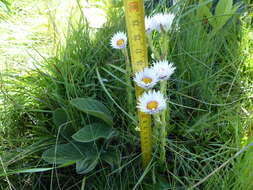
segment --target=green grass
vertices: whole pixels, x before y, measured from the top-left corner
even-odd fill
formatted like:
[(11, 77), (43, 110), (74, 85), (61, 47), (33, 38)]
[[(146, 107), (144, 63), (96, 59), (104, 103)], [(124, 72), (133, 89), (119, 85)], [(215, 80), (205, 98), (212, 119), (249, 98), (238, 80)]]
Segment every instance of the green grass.
[[(167, 162), (164, 169), (159, 168), (155, 154), (149, 167), (143, 171), (141, 163), (139, 132), (135, 130), (134, 116), (127, 114), (124, 77), (124, 58), (109, 46), (110, 37), (118, 30), (125, 30), (122, 8), (107, 9), (108, 21), (104, 27), (100, 29), (89, 28), (81, 16), (80, 23), (69, 24), (65, 34), (65, 42), (61, 41), (61, 45), (57, 46), (57, 55), (51, 58), (36, 62), (37, 69), (30, 70), (21, 75), (17, 75), (17, 71), (12, 67), (5, 73), (1, 75), (2, 106), (4, 110), (1, 114), (1, 147), (0, 152), (2, 163), (0, 189), (82, 189), (120, 189), (124, 190), (133, 189), (152, 189), (156, 190), (165, 189), (189, 189), (203, 179), (205, 180), (194, 189), (216, 190), (223, 189), (252, 190), (252, 185), (250, 175), (252, 159), (252, 147), (235, 158), (232, 157), (251, 141), (252, 79), (252, 41), (251, 14), (243, 18), (237, 14), (214, 36), (210, 36), (210, 28), (203, 25), (202, 21), (195, 17), (195, 12), (188, 12), (180, 21), (180, 30), (174, 32), (171, 38), (169, 54), (177, 69), (172, 78), (169, 91), (170, 96), (169, 103), (171, 116), (169, 134), (167, 141)], [(31, 168), (45, 168), (52, 167), (41, 159), (42, 152), (55, 143), (65, 142), (65, 138), (57, 137), (60, 129), (53, 121), (53, 111), (59, 108), (65, 109), (68, 116), (68, 127), (76, 131), (93, 120), (75, 109), (69, 104), (70, 100), (77, 97), (92, 97), (104, 103), (113, 114), (114, 126), (121, 134), (109, 145), (120, 152), (118, 167), (113, 168), (101, 161), (96, 170), (84, 175), (77, 175), (73, 166), (54, 169), (50, 171), (33, 173), (23, 170)], [(154, 7), (154, 4), (147, 4), (148, 7)], [(188, 5), (184, 4), (185, 9), (189, 10)], [(44, 44), (43, 49), (49, 48)], [(27, 173), (16, 174), (23, 171)]]
[(0, 21), (1, 27), (0, 31), (1, 35), (0, 55), (1, 62), (0, 69), (3, 70), (15, 68), (17, 69), (17, 72), (21, 73), (25, 69), (33, 68), (33, 64), (37, 61), (43, 61), (41, 55), (45, 57), (52, 55), (48, 48), (52, 47), (52, 40), (47, 28), (48, 26), (47, 14), (46, 12), (45, 3), (41, 2), (36, 2), (28, 0), (29, 1), (13, 1), (10, 7), (8, 14), (6, 14), (6, 19), (1, 19)]

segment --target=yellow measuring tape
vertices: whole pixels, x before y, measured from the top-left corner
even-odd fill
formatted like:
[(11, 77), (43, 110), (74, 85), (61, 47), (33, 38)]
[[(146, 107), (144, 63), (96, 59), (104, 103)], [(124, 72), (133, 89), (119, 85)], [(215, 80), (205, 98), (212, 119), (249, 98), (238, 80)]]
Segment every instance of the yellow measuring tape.
[[(144, 0), (124, 0), (125, 14), (127, 26), (129, 43), (130, 45), (131, 59), (133, 71), (135, 73), (139, 71), (148, 66), (147, 48), (146, 41), (145, 29), (144, 20)], [(138, 113), (139, 119), (140, 132), (141, 140), (141, 146), (143, 157), (143, 162), (144, 168), (149, 163), (151, 159), (152, 149), (152, 144), (151, 121), (151, 116), (146, 114), (139, 111)], [(136, 95), (137, 101), (139, 96), (143, 93), (143, 90), (137, 86), (135, 87)]]

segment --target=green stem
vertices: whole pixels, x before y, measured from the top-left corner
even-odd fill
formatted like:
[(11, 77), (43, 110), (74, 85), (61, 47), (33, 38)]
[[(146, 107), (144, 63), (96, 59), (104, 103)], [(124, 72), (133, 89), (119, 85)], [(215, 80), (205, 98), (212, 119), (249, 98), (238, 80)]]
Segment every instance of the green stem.
[(158, 114), (154, 114), (155, 130), (154, 129), (155, 134), (154, 143), (155, 147), (159, 149), (158, 150), (160, 156), (160, 160), (159, 161), (160, 165), (163, 165), (166, 160), (166, 148), (165, 150), (166, 144), (166, 129), (164, 124), (160, 117), (163, 115)]
[[(161, 133), (160, 137), (161, 135), (160, 155), (160, 159), (161, 163), (164, 163), (166, 160), (166, 145), (167, 133), (166, 128), (167, 130), (167, 120), (168, 120), (167, 116), (167, 112), (168, 108), (166, 108), (166, 109), (162, 111), (161, 116), (161, 122), (162, 124), (161, 129)], [(168, 85), (167, 84), (167, 80), (163, 80), (165, 81), (161, 81), (160, 86), (161, 84), (161, 92), (165, 97), (167, 94), (167, 89)]]
[(126, 73), (125, 78), (127, 85), (126, 92), (127, 90), (127, 97), (128, 109), (130, 113), (134, 114), (135, 109), (134, 108), (134, 99), (132, 91), (132, 85), (131, 74), (132, 76), (131, 64), (129, 58), (128, 52), (126, 48), (125, 47), (122, 51), (125, 57), (126, 63)]
[(167, 59), (168, 52), (169, 46), (168, 37), (168, 33), (166, 31), (162, 31), (162, 39), (161, 37), (162, 41), (162, 49), (160, 58), (163, 60)]
[[(168, 116), (168, 112), (167, 112), (169, 108), (167, 108), (161, 112), (161, 130), (160, 137), (161, 141), (160, 146), (160, 160), (161, 166), (166, 160), (166, 148), (167, 130), (167, 123), (169, 119), (167, 118)], [(164, 29), (162, 32), (162, 44), (161, 59), (167, 59), (169, 45), (168, 42), (168, 34)], [(167, 91), (168, 85), (167, 80), (164, 80), (160, 82), (160, 89), (162, 94), (166, 97), (167, 97)]]
[(160, 137), (160, 130), (161, 126), (162, 122), (161, 124), (160, 114), (156, 113), (158, 114), (154, 114), (153, 116), (154, 120), (154, 131), (153, 129), (154, 133), (153, 144), (155, 147), (156, 148), (158, 148), (160, 143), (159, 141)]
[(154, 58), (158, 60), (160, 59), (160, 57), (159, 53), (155, 48), (153, 45), (153, 42), (151, 34), (149, 35), (148, 36), (148, 44), (151, 50), (154, 55)]
[[(160, 150), (160, 159), (161, 163), (164, 163), (166, 160), (166, 140), (167, 136), (166, 127), (166, 122), (165, 124), (162, 117), (161, 135), (160, 133), (161, 137)], [(163, 113), (162, 116), (163, 118)]]

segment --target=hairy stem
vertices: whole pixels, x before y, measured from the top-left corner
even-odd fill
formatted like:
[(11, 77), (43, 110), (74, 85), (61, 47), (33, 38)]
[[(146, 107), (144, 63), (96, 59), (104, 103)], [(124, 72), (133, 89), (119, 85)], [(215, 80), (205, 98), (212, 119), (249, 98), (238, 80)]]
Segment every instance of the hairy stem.
[[(161, 116), (161, 132), (160, 137), (161, 135), (160, 155), (160, 159), (161, 163), (165, 162), (166, 158), (166, 150), (165, 146), (166, 148), (167, 131), (166, 132), (167, 124), (167, 119), (168, 121), (167, 114), (168, 108), (166, 108), (166, 109), (162, 111)], [(166, 90), (167, 92), (167, 80), (163, 80), (165, 81), (161, 81), (161, 90), (162, 94), (167, 95)]]
[(159, 58), (160, 60), (160, 56), (159, 53), (155, 48), (153, 44), (153, 42), (151, 34), (150, 35), (149, 33), (148, 37), (147, 41), (148, 39), (148, 44), (151, 50), (154, 55), (154, 58), (158, 60)]
[(167, 32), (163, 30), (162, 32), (162, 36), (161, 38), (162, 42), (160, 43), (162, 43), (162, 47), (160, 59), (162, 60), (166, 60), (168, 55), (169, 47), (168, 38), (169, 40), (168, 34)]
[(134, 99), (132, 91), (132, 81), (131, 77), (132, 75), (131, 64), (129, 58), (128, 52), (126, 48), (125, 47), (122, 51), (125, 57), (126, 63), (126, 73), (125, 78), (127, 85), (126, 92), (127, 90), (127, 100), (129, 113), (135, 114), (134, 113), (135, 109), (134, 108)]
[(160, 130), (161, 126), (162, 122), (161, 124), (160, 114), (156, 113), (158, 114), (154, 114), (153, 116), (154, 122), (154, 131), (153, 129), (154, 133), (154, 138), (153, 142), (154, 142), (155, 149), (159, 147), (160, 143), (160, 133), (161, 135)]

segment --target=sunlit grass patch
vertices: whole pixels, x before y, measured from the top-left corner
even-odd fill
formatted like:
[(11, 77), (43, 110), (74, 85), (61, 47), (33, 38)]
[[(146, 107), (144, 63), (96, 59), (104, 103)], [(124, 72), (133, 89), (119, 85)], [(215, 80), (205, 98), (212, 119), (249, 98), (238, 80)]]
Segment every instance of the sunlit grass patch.
[[(146, 170), (142, 170), (139, 132), (136, 126), (136, 117), (129, 110), (126, 92), (128, 85), (125, 79), (126, 69), (124, 55), (110, 47), (110, 40), (115, 32), (125, 30), (122, 5), (107, 6), (108, 4), (98, 4), (107, 14), (106, 21), (102, 27), (93, 27), (91, 21), (85, 15), (85, 9), (95, 10), (92, 4), (78, 4), (65, 1), (61, 4), (57, 1), (45, 8), (38, 22), (34, 16), (39, 13), (31, 9), (29, 3), (20, 1), (16, 3), (11, 23), (18, 27), (3, 22), (2, 44), (5, 62), (9, 64), (9, 72), (1, 74), (1, 98), (3, 110), (1, 114), (1, 152), (2, 166), (0, 174), (4, 182), (0, 184), (2, 189), (12, 186), (18, 189), (118, 189), (126, 190), (131, 189), (188, 189), (192, 187), (196, 189), (251, 190), (252, 185), (250, 176), (251, 148), (243, 149), (251, 141), (252, 129), (252, 57), (251, 20), (236, 14), (232, 16), (225, 25), (211, 35), (213, 27), (202, 20), (196, 12), (202, 7), (197, 4), (189, 5), (182, 1), (172, 11), (182, 8), (183, 13), (179, 12), (178, 29), (173, 30), (169, 40), (168, 57), (176, 68), (171, 76), (167, 102), (170, 109), (168, 135), (165, 139), (165, 147), (166, 151), (164, 168), (159, 168), (158, 157), (155, 151), (151, 163)], [(47, 23), (44, 19), (47, 13), (51, 24), (55, 24), (54, 33), (61, 44), (54, 44), (56, 55), (48, 58), (51, 53), (51, 35), (47, 37), (46, 29)], [(16, 61), (28, 65), (30, 58), (36, 67), (21, 74), (19, 68), (15, 67)], [(77, 148), (82, 143), (89, 143), (89, 150), (81, 150), (95, 159), (84, 160)], [(154, 47), (159, 53), (165, 51), (159, 38), (160, 33), (154, 31)], [(162, 7), (167, 5), (165, 0), (157, 8), (155, 2), (147, 2), (146, 7), (156, 7), (154, 11), (158, 13)], [(39, 60), (31, 51), (32, 59), (23, 53), (24, 48), (39, 51)], [(157, 61), (149, 48), (149, 62)], [(157, 103), (152, 101), (148, 108), (155, 109)], [(31, 18), (27, 18), (25, 13), (31, 14)], [(92, 129), (96, 129), (96, 133), (91, 135)], [(150, 15), (154, 14), (151, 8)], [(148, 83), (149, 79), (143, 81)], [(13, 49), (8, 44), (12, 45)]]
[(51, 52), (48, 51), (48, 47), (50, 47), (52, 41), (48, 32), (47, 27), (48, 23), (47, 18), (43, 10), (44, 2), (26, 1), (13, 1), (10, 10), (8, 19), (1, 20), (0, 26), (1, 40), (0, 38), (1, 64), (1, 70), (5, 69), (14, 68), (21, 68), (18, 70), (24, 70), (28, 67), (33, 68), (33, 64), (36, 59), (42, 60), (41, 56), (35, 51), (39, 51), (42, 55), (47, 57)]

